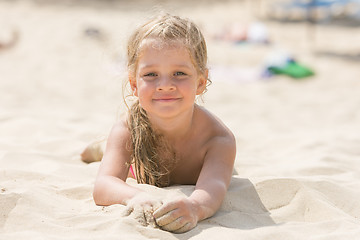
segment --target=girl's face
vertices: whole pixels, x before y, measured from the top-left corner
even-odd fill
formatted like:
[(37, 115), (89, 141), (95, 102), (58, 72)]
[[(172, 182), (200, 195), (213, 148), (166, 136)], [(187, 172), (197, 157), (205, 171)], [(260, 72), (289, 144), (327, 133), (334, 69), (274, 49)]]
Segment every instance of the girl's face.
[(207, 76), (198, 73), (194, 65), (188, 50), (182, 43), (164, 44), (159, 40), (145, 40), (142, 45), (142, 49), (139, 57), (135, 76), (130, 78), (130, 84), (135, 96), (139, 98), (140, 105), (145, 109), (149, 117), (171, 118), (185, 112), (192, 111), (196, 96), (202, 93), (205, 89)]

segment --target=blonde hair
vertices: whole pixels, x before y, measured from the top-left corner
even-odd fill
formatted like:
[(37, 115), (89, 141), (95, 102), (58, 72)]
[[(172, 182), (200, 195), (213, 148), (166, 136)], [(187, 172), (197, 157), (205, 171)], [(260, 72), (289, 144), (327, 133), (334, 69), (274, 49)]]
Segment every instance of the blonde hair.
[[(176, 155), (163, 136), (155, 132), (151, 125), (146, 113), (137, 100), (129, 109), (128, 126), (131, 134), (132, 152), (132, 161), (135, 165), (136, 178), (139, 183), (145, 183), (161, 187), (170, 185), (169, 174), (176, 161)], [(154, 39), (159, 40), (165, 44), (173, 42), (184, 44), (190, 55), (197, 72), (204, 75), (207, 70), (207, 52), (205, 40), (200, 30), (194, 23), (189, 20), (168, 14), (161, 14), (141, 26), (133, 33), (129, 39), (127, 47), (127, 56), (128, 60), (127, 65), (129, 73), (135, 80), (138, 60), (141, 50), (142, 44), (145, 39)], [(207, 84), (211, 84), (211, 80), (208, 80)]]

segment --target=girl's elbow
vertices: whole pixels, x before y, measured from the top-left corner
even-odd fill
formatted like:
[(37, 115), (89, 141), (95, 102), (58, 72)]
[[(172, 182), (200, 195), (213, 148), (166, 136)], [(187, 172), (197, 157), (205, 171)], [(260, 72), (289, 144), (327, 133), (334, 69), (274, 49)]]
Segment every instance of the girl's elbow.
[(103, 205), (101, 199), (101, 194), (100, 194), (98, 189), (97, 189), (95, 185), (93, 192), (92, 197), (93, 195), (93, 199), (96, 205), (101, 206)]
[(104, 201), (104, 192), (101, 190), (104, 189), (98, 181), (96, 181), (94, 187), (92, 197), (93, 195), (93, 199), (96, 205), (100, 206), (104, 206), (107, 205)]

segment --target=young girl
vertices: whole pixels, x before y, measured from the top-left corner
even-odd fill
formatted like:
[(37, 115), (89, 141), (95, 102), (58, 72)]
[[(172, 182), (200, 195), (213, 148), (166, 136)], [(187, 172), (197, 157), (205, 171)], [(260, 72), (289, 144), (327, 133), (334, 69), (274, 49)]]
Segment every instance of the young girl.
[[(236, 150), (234, 137), (230, 130), (217, 118), (209, 112), (195, 103), (196, 96), (204, 93), (208, 84), (207, 53), (205, 41), (198, 27), (188, 20), (166, 14), (157, 17), (143, 25), (130, 37), (127, 50), (128, 58), (128, 80), (132, 91), (137, 100), (129, 109), (128, 118), (115, 124), (111, 130), (95, 184), (93, 195), (95, 203), (99, 205), (124, 204), (133, 209), (140, 209), (144, 212), (150, 212), (157, 225), (162, 229), (177, 233), (185, 232), (195, 227), (198, 222), (211, 216), (219, 209), (228, 188), (232, 173)], [(138, 182), (163, 187), (179, 184), (189, 184), (196, 185), (194, 192), (188, 197), (164, 201), (126, 183), (127, 176), (136, 178)], [(87, 155), (86, 151), (82, 154), (84, 161)]]

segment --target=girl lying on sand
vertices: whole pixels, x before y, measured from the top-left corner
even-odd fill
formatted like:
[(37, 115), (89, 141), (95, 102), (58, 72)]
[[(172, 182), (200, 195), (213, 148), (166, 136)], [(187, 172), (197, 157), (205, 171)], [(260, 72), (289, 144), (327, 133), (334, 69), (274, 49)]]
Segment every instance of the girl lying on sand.
[[(161, 229), (177, 233), (185, 232), (195, 227), (199, 221), (212, 216), (219, 208), (223, 200), (230, 182), (236, 152), (235, 139), (230, 130), (217, 118), (208, 111), (195, 103), (196, 97), (206, 91), (208, 82), (207, 53), (205, 40), (198, 27), (190, 21), (176, 16), (165, 14), (157, 17), (138, 28), (128, 41), (127, 53), (129, 78), (128, 82), (137, 100), (129, 110), (127, 119), (117, 122), (111, 130), (95, 184), (93, 195), (96, 205), (124, 204), (131, 210), (141, 209), (145, 215), (150, 216)], [(126, 183), (127, 177), (136, 178), (137, 182), (163, 187), (179, 184), (183, 185), (187, 184), (196, 185), (195, 189), (189, 197), (164, 201)], [(82, 153), (83, 161), (90, 155), (90, 146)]]

